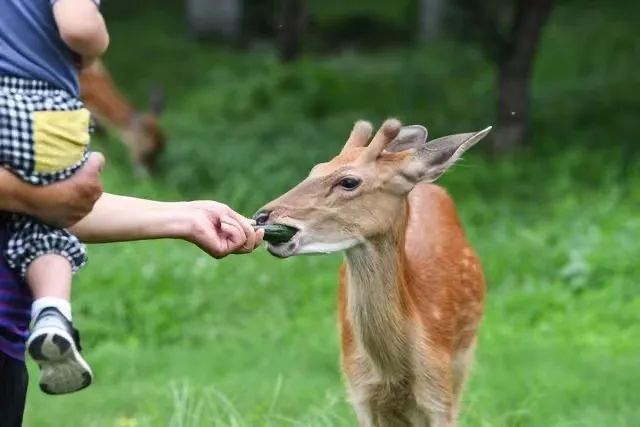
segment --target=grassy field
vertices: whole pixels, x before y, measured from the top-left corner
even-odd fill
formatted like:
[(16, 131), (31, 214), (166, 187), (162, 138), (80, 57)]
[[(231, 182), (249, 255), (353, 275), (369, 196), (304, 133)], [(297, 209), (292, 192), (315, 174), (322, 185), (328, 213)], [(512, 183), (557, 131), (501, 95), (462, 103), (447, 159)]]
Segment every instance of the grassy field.
[[(479, 149), (441, 180), (457, 202), (470, 238), (481, 256), (488, 280), (489, 292), (475, 369), (464, 400), (461, 426), (637, 426), (640, 419), (640, 214), (640, 158), (637, 147), (639, 76), (637, 72), (638, 44), (632, 12), (590, 9), (575, 15), (575, 2), (559, 8), (545, 36), (534, 79), (532, 147), (512, 159), (492, 160)], [(86, 357), (95, 369), (96, 381), (92, 388), (72, 396), (50, 397), (39, 392), (33, 365), (26, 424), (31, 427), (62, 426), (350, 426), (355, 424), (340, 381), (334, 299), (338, 255), (277, 260), (263, 250), (248, 256), (212, 261), (186, 243), (161, 241), (91, 247), (89, 266), (79, 275), (75, 289), (75, 320), (82, 331)], [(151, 181), (134, 181), (122, 148), (110, 139), (95, 142), (110, 157), (104, 180), (108, 191), (167, 200), (206, 198), (225, 201), (247, 215), (301, 179), (312, 165), (336, 153), (354, 119), (364, 117), (379, 121), (388, 114), (427, 125), (432, 135), (479, 129), (490, 123), (493, 103), (491, 68), (474, 48), (455, 44), (363, 55), (347, 51), (332, 57), (309, 56), (289, 67), (280, 66), (266, 47), (240, 53), (213, 46), (197, 46), (182, 36), (180, 23), (170, 14), (144, 9), (145, 25), (119, 14), (112, 19), (112, 50), (107, 59), (117, 78), (141, 104), (152, 81), (166, 85), (169, 107), (163, 122), (172, 137), (162, 174)]]

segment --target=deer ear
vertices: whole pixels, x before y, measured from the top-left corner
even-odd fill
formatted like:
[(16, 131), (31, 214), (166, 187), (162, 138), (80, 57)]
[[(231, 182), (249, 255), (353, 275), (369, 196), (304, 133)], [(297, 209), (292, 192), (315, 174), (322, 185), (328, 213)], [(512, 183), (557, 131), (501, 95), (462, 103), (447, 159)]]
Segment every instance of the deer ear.
[(424, 146), (428, 133), (426, 128), (420, 125), (411, 125), (402, 127), (399, 132), (397, 137), (392, 140), (385, 149), (385, 151), (392, 152), (400, 152), (412, 149), (418, 150)]
[(432, 140), (418, 150), (415, 155), (414, 160), (405, 172), (406, 176), (412, 176), (416, 182), (423, 181), (432, 182), (438, 178), (458, 160), (461, 158), (462, 154), (486, 136), (490, 132), (491, 126), (481, 131), (477, 132), (451, 135)]

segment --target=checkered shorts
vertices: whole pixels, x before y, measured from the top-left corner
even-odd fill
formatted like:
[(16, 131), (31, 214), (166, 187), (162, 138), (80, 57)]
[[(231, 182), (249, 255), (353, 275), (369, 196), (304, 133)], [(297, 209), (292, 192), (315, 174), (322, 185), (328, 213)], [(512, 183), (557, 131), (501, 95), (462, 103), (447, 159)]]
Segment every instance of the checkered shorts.
[[(69, 178), (84, 164), (90, 154), (85, 150), (73, 164), (65, 166), (59, 170), (37, 168), (37, 152), (34, 121), (34, 113), (66, 111), (71, 112), (84, 109), (82, 102), (67, 92), (53, 87), (46, 82), (29, 80), (14, 77), (0, 76), (0, 166), (9, 170), (28, 183), (35, 185), (48, 185)], [(85, 248), (78, 239), (67, 231), (48, 226), (30, 217), (16, 214), (2, 214), (8, 221), (11, 235), (5, 254), (8, 264), (23, 275), (31, 262), (43, 254), (59, 254), (68, 259), (75, 273), (86, 263), (87, 257)], [(65, 129), (57, 129), (46, 129), (53, 138), (66, 138)], [(58, 157), (66, 153), (59, 153), (63, 144), (46, 149)]]

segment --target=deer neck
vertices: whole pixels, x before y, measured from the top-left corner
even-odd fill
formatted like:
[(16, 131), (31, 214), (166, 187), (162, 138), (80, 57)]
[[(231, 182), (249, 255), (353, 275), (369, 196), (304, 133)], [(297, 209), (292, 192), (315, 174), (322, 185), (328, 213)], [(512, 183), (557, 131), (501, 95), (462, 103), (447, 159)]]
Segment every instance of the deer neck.
[(348, 271), (348, 318), (358, 343), (377, 367), (381, 374), (392, 377), (404, 372), (407, 365), (407, 349), (409, 332), (407, 319), (409, 315), (409, 298), (404, 278), (404, 243), (408, 209), (405, 203), (402, 210), (387, 233), (368, 240), (363, 244), (349, 250), (346, 256)]
[(83, 100), (87, 106), (98, 119), (108, 125), (120, 129), (126, 129), (131, 126), (135, 114), (135, 110), (115, 85), (108, 72), (101, 65), (90, 70), (87, 70), (80, 75), (82, 90), (82, 96)]

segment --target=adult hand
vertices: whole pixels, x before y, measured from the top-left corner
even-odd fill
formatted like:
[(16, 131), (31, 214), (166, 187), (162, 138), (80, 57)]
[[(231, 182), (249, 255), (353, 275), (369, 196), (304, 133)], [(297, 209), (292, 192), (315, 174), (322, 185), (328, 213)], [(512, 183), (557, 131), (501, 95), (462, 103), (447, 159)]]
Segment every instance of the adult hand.
[(74, 224), (91, 212), (94, 204), (103, 193), (100, 176), (105, 161), (103, 156), (99, 153), (92, 153), (85, 165), (69, 179), (46, 186), (34, 186), (22, 183), (23, 187), (19, 191), (24, 198), (24, 213), (33, 216), (46, 223), (57, 227), (66, 228)]
[(252, 221), (236, 212), (229, 207), (221, 203), (210, 201), (195, 201), (191, 202), (185, 202), (184, 206), (191, 210), (191, 223), (186, 239), (193, 243), (215, 258), (222, 258), (230, 254), (249, 253), (256, 249), (262, 242), (264, 235), (264, 230), (255, 231), (252, 225)]

